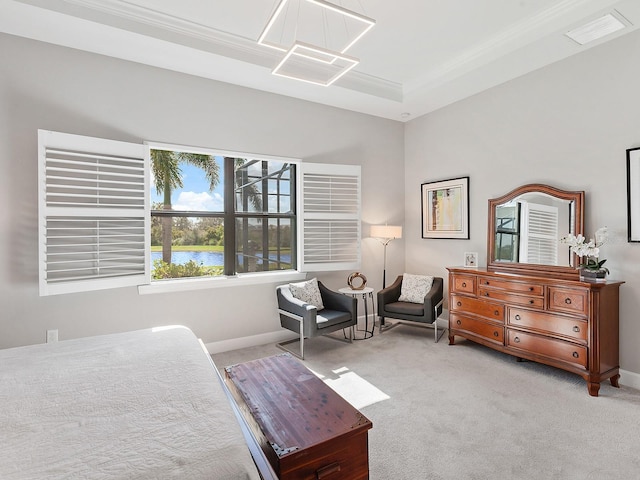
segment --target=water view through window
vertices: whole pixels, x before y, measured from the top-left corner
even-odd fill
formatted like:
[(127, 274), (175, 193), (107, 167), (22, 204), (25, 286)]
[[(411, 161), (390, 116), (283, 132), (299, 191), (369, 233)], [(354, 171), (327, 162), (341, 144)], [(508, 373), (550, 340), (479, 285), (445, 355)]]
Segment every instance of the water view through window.
[[(174, 251), (171, 255), (171, 263), (184, 264), (193, 261), (202, 266), (223, 266), (224, 262), (224, 254), (221, 252), (209, 252), (187, 251)], [(153, 261), (162, 259), (162, 251), (153, 251), (151, 253), (152, 271), (153, 269)], [(290, 255), (281, 255), (280, 257), (282, 261), (290, 263)], [(262, 264), (262, 259), (261, 254), (257, 254), (257, 262)], [(273, 261), (277, 260), (277, 256), (275, 255), (270, 255), (270, 259)], [(242, 259), (242, 254), (238, 255), (240, 262)]]
[(151, 149), (152, 180), (155, 187), (151, 193), (151, 273), (154, 280), (188, 277), (232, 275), (243, 273), (290, 269), (295, 269), (295, 225), (294, 198), (295, 166), (290, 163), (272, 159), (238, 158), (219, 155)]

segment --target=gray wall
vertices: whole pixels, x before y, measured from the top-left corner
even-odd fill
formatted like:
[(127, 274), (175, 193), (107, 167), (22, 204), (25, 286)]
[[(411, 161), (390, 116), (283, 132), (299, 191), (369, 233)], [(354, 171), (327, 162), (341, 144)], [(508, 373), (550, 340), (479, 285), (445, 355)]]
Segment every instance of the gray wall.
[[(279, 330), (272, 285), (139, 296), (135, 288), (40, 298), (37, 286), (37, 198), (36, 129), (41, 128), (128, 141), (148, 140), (296, 157), (315, 162), (363, 164), (363, 235), (367, 237), (369, 223), (405, 224), (404, 239), (392, 242), (388, 248), (388, 279), (404, 271), (437, 273), (446, 277), (446, 266), (462, 264), (464, 251), (479, 251), (481, 264), (486, 263), (487, 199), (499, 196), (521, 184), (539, 182), (567, 189), (586, 190), (586, 229), (589, 233), (606, 224), (614, 237), (601, 250), (613, 277), (627, 282), (621, 287), (621, 367), (640, 374), (640, 324), (635, 316), (640, 309), (640, 245), (626, 242), (626, 196), (625, 149), (640, 146), (638, 122), (640, 63), (640, 32), (635, 32), (415, 120), (405, 125), (328, 107), (0, 34), (0, 225), (0, 348), (42, 342), (47, 328), (59, 328), (61, 339), (140, 328), (161, 324), (182, 323), (192, 328), (207, 343)], [(420, 186), (421, 182), (470, 175), (471, 240), (444, 240), (420, 239)], [(363, 239), (363, 272), (375, 289), (381, 287), (381, 247), (374, 239)], [(345, 284), (347, 272), (318, 275), (335, 289)]]
[[(620, 333), (621, 367), (630, 372), (640, 373), (640, 323), (637, 316), (640, 311), (640, 244), (627, 243), (626, 149), (640, 146), (640, 89), (638, 85), (640, 74), (640, 32), (635, 32), (472, 97), (410, 122), (405, 129), (406, 237), (406, 258), (413, 271), (429, 271), (446, 275), (445, 266), (462, 264), (464, 251), (479, 251), (480, 266), (486, 265), (487, 199), (503, 195), (521, 184), (543, 183), (569, 190), (584, 190), (586, 194), (585, 232), (591, 235), (601, 226), (609, 226), (611, 238), (601, 250), (601, 259), (606, 258), (612, 278), (626, 281), (621, 290)], [(420, 238), (420, 182), (470, 175), (470, 240), (433, 240)]]
[[(178, 323), (189, 326), (206, 343), (279, 331), (273, 284), (139, 296), (136, 287), (39, 298), (37, 271), (37, 128), (135, 142), (146, 140), (300, 158), (306, 161), (363, 165), (363, 235), (367, 237), (369, 223), (404, 223), (403, 182), (403, 124), (395, 122), (106, 57), (0, 34), (0, 269), (0, 348), (44, 342), (46, 330), (57, 328), (62, 339)], [(382, 287), (382, 246), (373, 239), (363, 240), (363, 271), (374, 288)], [(398, 242), (389, 250), (389, 269), (392, 275), (400, 274), (404, 264), (403, 243)], [(349, 271), (317, 275), (333, 288), (345, 286)]]

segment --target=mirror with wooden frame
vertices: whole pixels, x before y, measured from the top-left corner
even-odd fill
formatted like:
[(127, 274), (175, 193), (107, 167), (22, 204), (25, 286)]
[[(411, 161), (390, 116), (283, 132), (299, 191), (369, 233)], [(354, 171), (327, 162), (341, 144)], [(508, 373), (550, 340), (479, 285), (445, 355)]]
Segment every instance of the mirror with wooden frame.
[(498, 198), (489, 200), (487, 263), (488, 270), (563, 278), (574, 278), (579, 276), (577, 269), (579, 259), (570, 251), (568, 246), (560, 243), (560, 239), (569, 233), (576, 234), (583, 232), (584, 198), (584, 191), (566, 191), (542, 184), (528, 184), (520, 187)]

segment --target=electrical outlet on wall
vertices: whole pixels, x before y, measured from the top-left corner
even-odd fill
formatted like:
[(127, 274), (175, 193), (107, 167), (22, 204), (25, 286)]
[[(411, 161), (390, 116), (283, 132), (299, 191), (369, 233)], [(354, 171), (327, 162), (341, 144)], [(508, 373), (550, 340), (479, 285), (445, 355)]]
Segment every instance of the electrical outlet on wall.
[(46, 343), (53, 343), (58, 341), (58, 331), (57, 329), (53, 329), (51, 330), (47, 330), (46, 335)]

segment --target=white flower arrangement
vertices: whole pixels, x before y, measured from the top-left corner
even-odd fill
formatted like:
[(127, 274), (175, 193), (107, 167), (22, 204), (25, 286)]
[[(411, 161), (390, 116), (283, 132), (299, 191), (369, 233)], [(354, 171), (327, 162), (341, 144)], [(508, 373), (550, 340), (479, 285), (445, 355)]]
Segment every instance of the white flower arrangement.
[(585, 263), (581, 264), (580, 267), (596, 271), (603, 270), (609, 273), (608, 269), (602, 266), (607, 260), (599, 260), (600, 248), (606, 241), (608, 237), (608, 231), (606, 226), (598, 229), (595, 233), (595, 239), (591, 238), (587, 243), (585, 237), (581, 234), (576, 235), (570, 234), (560, 239), (560, 242), (569, 246), (571, 251), (581, 258), (586, 257)]

